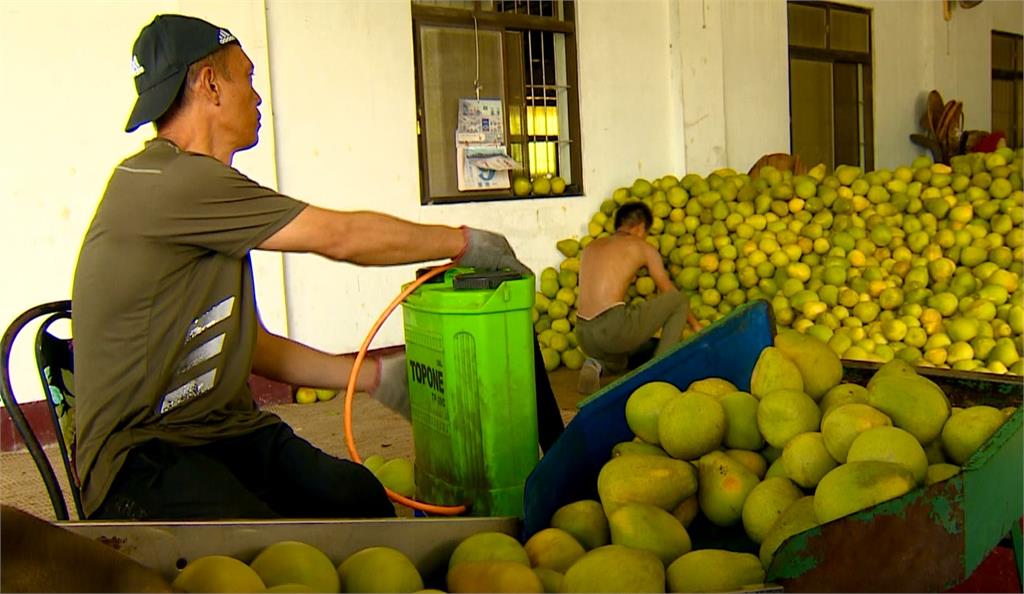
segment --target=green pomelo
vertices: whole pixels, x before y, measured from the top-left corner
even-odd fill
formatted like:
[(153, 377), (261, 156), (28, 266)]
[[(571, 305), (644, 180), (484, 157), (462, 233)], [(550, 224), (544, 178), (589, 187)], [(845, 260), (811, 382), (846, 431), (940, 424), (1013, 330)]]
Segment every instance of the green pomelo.
[(624, 504), (608, 517), (612, 543), (650, 552), (654, 554), (666, 565), (692, 549), (689, 534), (676, 517), (661, 508), (647, 504)]
[(876, 373), (869, 388), (868, 403), (890, 417), (894, 425), (908, 431), (921, 443), (929, 443), (939, 435), (950, 413), (950, 405), (943, 391), (932, 382), (916, 375), (900, 374), (889, 374), (879, 378)]
[(563, 573), (577, 560), (585, 553), (584, 547), (569, 533), (557, 528), (546, 528), (532, 535), (524, 545), (532, 567), (546, 568)]
[(250, 564), (262, 580), (265, 586), (270, 587), (290, 583), (304, 585), (318, 592), (336, 592), (340, 586), (339, 577), (334, 564), (329, 557), (317, 548), (305, 543), (296, 541), (282, 541), (271, 545), (262, 550)]
[(871, 460), (896, 463), (911, 472), (917, 484), (923, 483), (928, 464), (927, 457), (923, 448), (913, 435), (897, 427), (885, 426), (871, 428), (859, 434), (850, 446), (847, 457), (847, 462), (867, 461)]
[[(544, 593), (544, 587), (541, 580), (531, 568), (516, 562), (499, 560), (480, 560), (464, 562), (450, 569), (447, 575), (448, 592), (455, 593), (499, 592), (533, 593)], [(361, 590), (345, 590), (358, 593)]]
[(745, 531), (752, 541), (756, 543), (761, 543), (771, 528), (786, 509), (803, 496), (801, 490), (786, 477), (767, 477), (752, 489), (744, 503), (742, 513), (742, 520)]
[(647, 593), (661, 593), (665, 591), (665, 572), (664, 565), (656, 555), (647, 551), (630, 549), (624, 546), (611, 544), (601, 547), (588, 552), (565, 573), (563, 583), (563, 591), (567, 593), (615, 593), (624, 592)]
[(775, 346), (796, 365), (800, 373), (803, 384), (802, 390), (815, 400), (820, 400), (832, 388), (839, 384), (843, 376), (843, 367), (837, 354), (824, 342), (812, 336), (791, 330), (780, 332), (775, 339)]
[(264, 590), (265, 586), (257, 573), (249, 566), (235, 558), (221, 555), (210, 555), (197, 558), (189, 562), (176, 577), (172, 584), (174, 591), (189, 592), (259, 592)]
[(611, 453), (612, 457), (624, 455), (644, 455), (669, 456), (664, 450), (655, 445), (641, 441), (624, 441), (616, 444), (613, 448)]
[(758, 428), (765, 440), (774, 447), (783, 448), (787, 442), (798, 434), (817, 430), (820, 422), (820, 411), (814, 401), (802, 391), (791, 389), (779, 389), (766, 394), (761, 398), (757, 411), (757, 422)]
[(815, 487), (821, 479), (838, 464), (829, 453), (821, 433), (817, 432), (806, 432), (793, 437), (785, 446), (782, 457), (785, 473), (788, 478), (801, 487), (808, 489)]
[(608, 544), (610, 540), (609, 529), (603, 507), (598, 501), (588, 499), (569, 503), (559, 508), (553, 515), (551, 521), (551, 526), (566, 531), (571, 535), (587, 550), (593, 549)]
[(660, 456), (634, 455), (616, 457), (605, 463), (598, 475), (598, 493), (606, 515), (613, 513), (617, 508), (626, 503), (648, 503), (666, 510), (672, 510), (682, 501), (697, 492), (697, 472), (694, 466), (687, 462)]
[(848, 383), (841, 383), (828, 391), (824, 396), (819, 403), (823, 419), (828, 415), (829, 411), (840, 405), (851, 403), (866, 403), (868, 396), (867, 388), (858, 384)]
[(771, 562), (777, 549), (790, 537), (819, 525), (815, 512), (814, 503), (814, 496), (804, 496), (785, 509), (765, 535), (759, 550), (759, 555), (762, 565), (766, 570), (770, 568)]
[(821, 430), (826, 447), (831, 456), (840, 463), (846, 463), (849, 448), (858, 435), (867, 430), (875, 427), (892, 425), (891, 419), (883, 413), (867, 404), (851, 403), (836, 407), (827, 414), (821, 425)]
[(680, 460), (694, 460), (702, 455), (719, 447), (725, 435), (726, 417), (724, 408), (716, 397), (698, 392), (687, 391), (680, 397), (669, 401), (662, 410), (658, 420), (658, 434), (661, 447), (673, 457)]
[(882, 502), (902, 496), (917, 485), (912, 473), (901, 465), (889, 462), (871, 460), (865, 461), (849, 462), (839, 466), (822, 478), (815, 491), (814, 500), (815, 515), (819, 523), (823, 524), (870, 507)]
[(737, 391), (738, 388), (732, 383), (722, 378), (710, 377), (694, 381), (687, 387), (687, 391), (693, 391), (700, 392), (714, 396), (720, 396)]
[(449, 559), (449, 570), (461, 563), (472, 561), (513, 561), (529, 567), (530, 563), (529, 557), (520, 542), (508, 534), (497, 532), (482, 532), (467, 537), (457, 545)]
[(699, 470), (699, 485), (698, 494), (700, 510), (713, 523), (720, 526), (729, 526), (740, 521), (744, 502), (748, 494), (759, 482), (759, 478), (740, 462), (721, 451), (712, 451), (701, 458), (698, 464)]
[(791, 360), (779, 349), (775, 347), (765, 347), (761, 352), (752, 371), (750, 393), (760, 399), (770, 392), (782, 389), (803, 391), (803, 381), (802, 376), (796, 364)]
[(636, 389), (627, 400), (625, 408), (626, 419), (631, 431), (646, 442), (652, 444), (659, 444), (658, 419), (663, 409), (667, 403), (681, 396), (681, 391), (674, 385), (666, 382), (654, 381), (645, 384)]
[(988, 406), (972, 406), (949, 419), (942, 430), (941, 437), (941, 442), (946, 453), (952, 461), (962, 466), (979, 447), (987, 441), (996, 432), (1006, 419), (1003, 413), (998, 409)]
[(757, 420), (756, 415), (759, 401), (749, 393), (740, 391), (735, 391), (721, 396), (719, 400), (724, 410), (726, 418), (726, 430), (723, 442), (729, 448), (749, 450), (758, 450), (763, 447), (764, 441), (757, 427)]
[(337, 571), (340, 580), (341, 592), (414, 592), (424, 588), (421, 576), (415, 566), (401, 551), (388, 547), (370, 547), (361, 550), (348, 557), (338, 566)]
[(764, 583), (765, 571), (757, 557), (749, 553), (742, 553), (716, 549), (704, 549), (690, 552), (673, 561), (669, 566), (666, 573), (669, 592), (711, 592), (724, 591), (729, 592), (742, 590), (746, 586), (755, 586)]

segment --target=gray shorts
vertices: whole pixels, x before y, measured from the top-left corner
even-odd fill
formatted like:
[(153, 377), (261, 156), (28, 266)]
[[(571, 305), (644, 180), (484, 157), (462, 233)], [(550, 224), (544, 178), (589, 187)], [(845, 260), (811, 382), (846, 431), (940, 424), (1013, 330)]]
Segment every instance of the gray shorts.
[(599, 361), (612, 371), (619, 372), (625, 369), (628, 356), (646, 343), (661, 328), (662, 334), (654, 356), (659, 356), (680, 341), (689, 311), (689, 298), (682, 292), (662, 293), (642, 303), (617, 305), (588, 320), (578, 319), (575, 329), (576, 336), (583, 351), (589, 356)]

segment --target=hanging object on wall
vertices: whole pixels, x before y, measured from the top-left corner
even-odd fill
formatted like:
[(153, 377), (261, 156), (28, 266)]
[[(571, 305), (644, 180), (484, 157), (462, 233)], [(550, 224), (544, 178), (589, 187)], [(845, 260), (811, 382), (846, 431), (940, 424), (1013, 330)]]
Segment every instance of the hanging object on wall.
[(969, 9), (981, 4), (982, 0), (959, 0), (958, 2), (955, 0), (942, 0), (944, 18), (947, 22), (951, 20), (954, 6), (954, 4), (959, 4), (960, 8)]

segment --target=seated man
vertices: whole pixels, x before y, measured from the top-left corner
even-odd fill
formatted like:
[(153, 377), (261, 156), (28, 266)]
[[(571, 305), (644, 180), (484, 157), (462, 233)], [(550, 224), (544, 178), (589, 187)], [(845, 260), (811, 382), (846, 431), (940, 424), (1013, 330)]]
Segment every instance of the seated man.
[[(578, 391), (588, 395), (600, 388), (600, 376), (603, 369), (618, 373), (626, 369), (629, 355), (641, 349), (660, 329), (662, 333), (653, 356), (658, 356), (681, 340), (689, 309), (688, 298), (678, 291), (668, 276), (660, 252), (644, 240), (653, 219), (650, 209), (643, 202), (630, 202), (620, 206), (615, 215), (615, 234), (591, 241), (582, 252), (579, 279), (580, 292), (575, 331), (580, 345), (588, 357), (580, 371)], [(640, 269), (646, 267), (660, 294), (640, 304), (626, 304), (627, 291)]]
[[(115, 168), (85, 237), (75, 271), (72, 296), (77, 398), (77, 464), (86, 516), (91, 519), (177, 520), (242, 518), (395, 516), (382, 484), (362, 465), (329, 456), (298, 436), (276, 416), (257, 407), (246, 382), (252, 372), (289, 384), (345, 389), (355, 360), (352, 356), (326, 353), (267, 331), (259, 317), (250, 254), (252, 249), (310, 253), (367, 267), (450, 259), (466, 266), (529, 273), (503, 236), (477, 229), (418, 224), (370, 211), (344, 212), (315, 207), (256, 183), (231, 166), (234, 154), (257, 144), (261, 98), (252, 85), (253, 65), (232, 33), (205, 21), (178, 15), (160, 15), (142, 30), (133, 49), (138, 98), (125, 130), (131, 131), (150, 121), (156, 125), (156, 138)], [(368, 360), (355, 380), (357, 387), (392, 407), (401, 407), (408, 399), (404, 354)], [(561, 429), (561, 417), (541, 428), (542, 439), (553, 440)], [(547, 410), (559, 414), (552, 396)]]

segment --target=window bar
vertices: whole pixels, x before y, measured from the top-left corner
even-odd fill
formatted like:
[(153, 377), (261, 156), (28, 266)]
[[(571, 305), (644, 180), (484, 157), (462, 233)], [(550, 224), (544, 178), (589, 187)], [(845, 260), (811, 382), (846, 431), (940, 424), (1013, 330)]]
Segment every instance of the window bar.
[(535, 172), (535, 146), (532, 140), (534, 131), (529, 130), (531, 121), (536, 127), (535, 115), (534, 80), (533, 57), (533, 37), (534, 31), (526, 31), (526, 72), (528, 79), (526, 94), (525, 92), (527, 117), (525, 133), (526, 135), (526, 152), (528, 161), (526, 174), (532, 177)]

